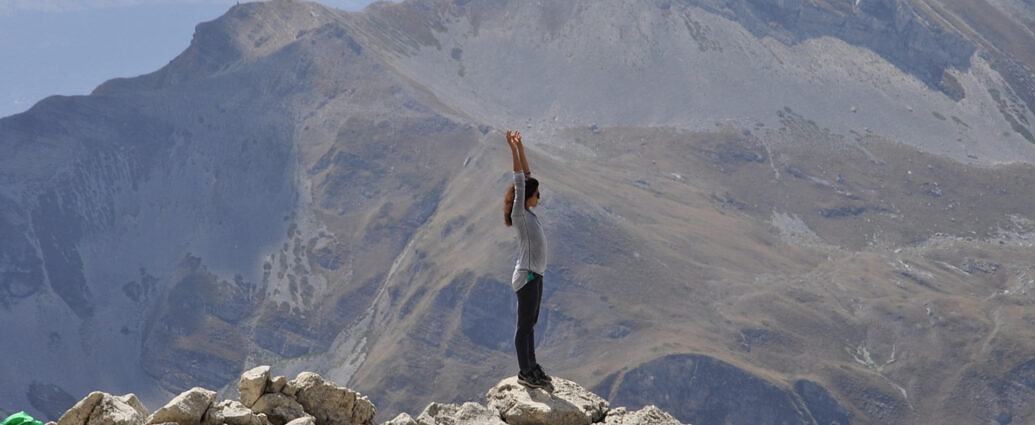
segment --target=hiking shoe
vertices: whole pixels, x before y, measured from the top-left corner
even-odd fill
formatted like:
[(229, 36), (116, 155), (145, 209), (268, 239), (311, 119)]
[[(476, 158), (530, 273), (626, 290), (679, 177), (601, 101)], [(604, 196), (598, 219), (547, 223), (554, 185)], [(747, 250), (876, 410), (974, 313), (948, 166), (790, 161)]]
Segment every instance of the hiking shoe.
[(527, 387), (532, 388), (546, 388), (549, 384), (548, 382), (539, 378), (536, 374), (532, 372), (526, 373), (522, 371), (518, 373), (517, 378), (518, 383)]
[(539, 364), (536, 364), (532, 369), (531, 373), (539, 379), (548, 383), (552, 383), (552, 377), (546, 374), (545, 372)]

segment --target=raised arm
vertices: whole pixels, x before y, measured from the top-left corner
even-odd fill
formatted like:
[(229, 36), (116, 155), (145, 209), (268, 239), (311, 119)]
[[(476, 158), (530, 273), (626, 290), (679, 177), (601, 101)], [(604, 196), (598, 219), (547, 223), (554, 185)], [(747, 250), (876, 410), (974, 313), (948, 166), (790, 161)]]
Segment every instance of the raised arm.
[(523, 155), (523, 148), (520, 144), (520, 136), (518, 132), (513, 132), (508, 130), (506, 135), (508, 144), (511, 148), (513, 164), (514, 192), (514, 197), (510, 214), (512, 220), (512, 224), (516, 225), (520, 228), (524, 229), (524, 214), (520, 213), (524, 208), (524, 203), (525, 181), (527, 174), (525, 170), (527, 169), (522, 159)]
[(523, 150), (518, 144), (515, 140), (515, 136), (509, 129), (506, 133), (506, 138), (509, 146), (510, 146), (512, 153), (513, 171), (518, 172), (524, 170), (523, 161), (520, 156), (523, 156)]
[(530, 170), (525, 154), (522, 141), (521, 135), (519, 131), (515, 131), (513, 137), (518, 150), (520, 163), (523, 171), (527, 178), (530, 174)]

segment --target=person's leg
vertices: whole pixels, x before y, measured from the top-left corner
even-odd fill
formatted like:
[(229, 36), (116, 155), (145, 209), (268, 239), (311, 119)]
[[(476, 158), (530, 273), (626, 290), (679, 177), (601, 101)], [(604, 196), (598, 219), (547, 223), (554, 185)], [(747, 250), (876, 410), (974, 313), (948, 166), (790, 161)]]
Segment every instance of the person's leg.
[(530, 351), (534, 344), (534, 333), (533, 329), (537, 319), (536, 315), (537, 303), (536, 301), (537, 291), (533, 282), (529, 282), (516, 293), (518, 301), (518, 307), (517, 328), (515, 336), (515, 346), (517, 354), (520, 371), (524, 372), (528, 372), (535, 364), (532, 358), (535, 355)]
[[(533, 369), (533, 374), (542, 380), (549, 384), (553, 380), (550, 376), (546, 374), (542, 367), (540, 366), (535, 358), (534, 349), (534, 335), (531, 350), (531, 361)], [(537, 285), (536, 313), (535, 311), (536, 322), (538, 321), (544, 285), (542, 276), (539, 276), (536, 280)]]
[(542, 276), (538, 276), (527, 285), (534, 285), (532, 289), (535, 291), (534, 298), (534, 310), (531, 325), (530, 335), (527, 341), (528, 345), (529, 361), (529, 367), (534, 367), (538, 364), (535, 355), (535, 335), (534, 328), (538, 321), (542, 296), (543, 286), (543, 280)]

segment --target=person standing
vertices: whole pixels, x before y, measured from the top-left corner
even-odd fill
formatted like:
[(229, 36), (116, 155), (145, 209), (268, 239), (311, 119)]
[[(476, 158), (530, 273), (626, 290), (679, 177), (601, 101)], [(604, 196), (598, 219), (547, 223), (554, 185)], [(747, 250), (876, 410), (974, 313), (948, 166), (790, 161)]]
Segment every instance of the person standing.
[(538, 320), (543, 290), (543, 274), (546, 268), (547, 248), (545, 234), (538, 218), (531, 210), (537, 206), (540, 200), (539, 183), (531, 174), (525, 155), (520, 132), (507, 130), (506, 137), (512, 153), (514, 182), (509, 188), (504, 201), (504, 217), (506, 226), (516, 229), (519, 245), (518, 257), (512, 277), (512, 287), (516, 294), (518, 307), (517, 326), (515, 337), (515, 346), (519, 365), (518, 382), (530, 388), (544, 388), (549, 386), (552, 380), (536, 361), (535, 348), (534, 328)]

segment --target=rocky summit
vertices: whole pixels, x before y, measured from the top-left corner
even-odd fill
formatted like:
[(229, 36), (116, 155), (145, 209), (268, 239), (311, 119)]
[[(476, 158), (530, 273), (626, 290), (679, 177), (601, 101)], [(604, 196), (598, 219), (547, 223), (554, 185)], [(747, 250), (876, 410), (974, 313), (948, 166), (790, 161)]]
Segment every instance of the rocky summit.
[[(203, 388), (193, 388), (178, 395), (162, 407), (150, 414), (133, 393), (119, 397), (101, 392), (93, 392), (62, 415), (55, 425), (373, 425), (376, 409), (368, 398), (347, 388), (338, 386), (311, 372), (302, 372), (295, 379), (285, 382), (283, 377), (270, 377), (270, 366), (259, 366), (244, 373), (239, 381), (240, 400), (216, 401), (216, 393)], [(611, 409), (606, 401), (571, 381), (555, 378), (554, 389), (530, 389), (517, 384), (515, 376), (503, 380), (487, 393), (488, 406), (469, 401), (463, 405), (431, 403), (415, 418), (404, 412), (380, 425), (588, 425), (592, 424), (619, 425), (682, 425), (678, 421), (653, 405), (631, 412), (624, 408)]]

